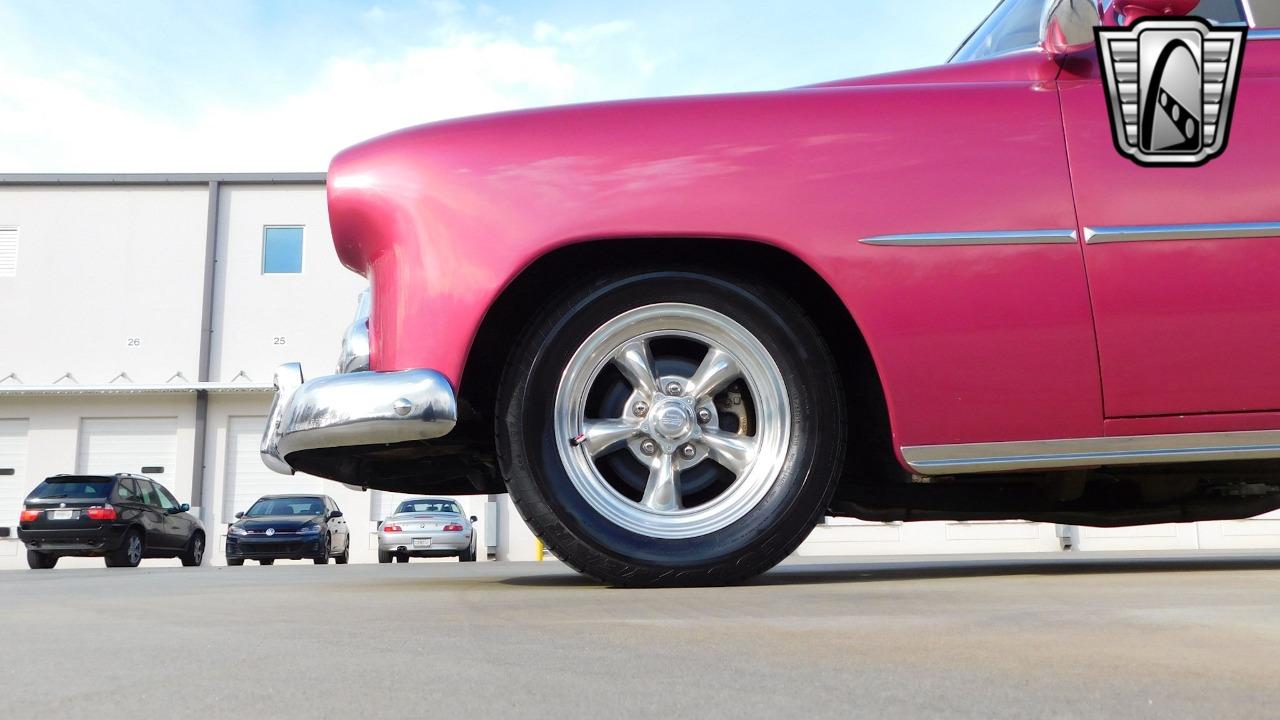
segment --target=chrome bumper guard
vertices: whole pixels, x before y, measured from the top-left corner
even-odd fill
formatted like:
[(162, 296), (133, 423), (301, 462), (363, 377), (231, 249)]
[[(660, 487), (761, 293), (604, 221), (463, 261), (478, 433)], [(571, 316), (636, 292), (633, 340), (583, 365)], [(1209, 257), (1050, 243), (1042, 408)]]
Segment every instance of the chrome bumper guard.
[(398, 443), (437, 438), (449, 433), (457, 422), (457, 401), (449, 381), (437, 371), (424, 369), (393, 372), (357, 372), (327, 376), (304, 382), (300, 363), (288, 363), (278, 367), (275, 374), (275, 395), (261, 445), (261, 455), (268, 468), (283, 474), (294, 474), (294, 469), (286, 460), (290, 454), (300, 451)]

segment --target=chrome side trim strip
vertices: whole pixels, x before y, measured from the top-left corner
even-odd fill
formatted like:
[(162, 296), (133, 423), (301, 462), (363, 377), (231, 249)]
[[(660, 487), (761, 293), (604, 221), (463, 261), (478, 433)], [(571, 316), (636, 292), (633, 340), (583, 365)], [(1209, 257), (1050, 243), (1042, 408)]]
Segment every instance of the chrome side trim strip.
[(1196, 240), (1280, 237), (1280, 222), (1201, 224), (1134, 226), (1084, 227), (1084, 236), (1086, 244), (1099, 244), (1106, 243), (1175, 240)]
[(912, 470), (922, 475), (946, 475), (1116, 465), (1179, 463), (1280, 458), (1280, 430), (1201, 433), (963, 444), (902, 447), (902, 455)]
[(905, 234), (884, 235), (861, 238), (860, 243), (871, 245), (894, 246), (959, 246), (982, 245), (1062, 244), (1073, 244), (1077, 242), (1076, 232), (1071, 229), (1045, 229), (1040, 230), (958, 232)]
[(1280, 29), (1274, 28), (1266, 28), (1264, 29), (1250, 29), (1247, 34), (1247, 41), (1262, 40), (1271, 40), (1280, 39)]

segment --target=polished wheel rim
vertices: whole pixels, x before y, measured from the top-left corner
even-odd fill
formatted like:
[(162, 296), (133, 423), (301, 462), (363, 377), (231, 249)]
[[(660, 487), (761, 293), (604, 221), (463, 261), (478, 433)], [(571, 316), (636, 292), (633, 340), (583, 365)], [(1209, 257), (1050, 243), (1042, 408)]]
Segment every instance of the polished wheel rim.
[(133, 535), (130, 540), (128, 555), (129, 560), (131, 564), (135, 565), (140, 563), (142, 551), (142, 543), (140, 537)]
[(202, 560), (203, 544), (199, 537), (198, 537), (193, 540), (193, 557), (195, 565), (200, 565)]
[(631, 310), (605, 323), (576, 350), (563, 374), (555, 397), (554, 422), (558, 451), (573, 486), (594, 509), (615, 524), (642, 535), (668, 539), (695, 538), (728, 527), (754, 508), (775, 483), (786, 455), (790, 426), (789, 398), (782, 373), (761, 341), (730, 317), (704, 307), (680, 303), (661, 303)]

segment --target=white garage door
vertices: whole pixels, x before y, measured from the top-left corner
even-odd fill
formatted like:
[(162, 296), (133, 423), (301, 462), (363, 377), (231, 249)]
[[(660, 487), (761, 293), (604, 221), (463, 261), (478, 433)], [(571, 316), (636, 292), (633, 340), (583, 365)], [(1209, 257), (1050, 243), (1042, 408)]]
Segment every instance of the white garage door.
[(323, 494), (325, 490), (322, 479), (303, 474), (288, 476), (274, 472), (264, 465), (260, 456), (260, 442), (266, 422), (266, 417), (230, 417), (228, 428), (226, 467), (226, 481), (223, 497), (222, 520), (229, 523), (237, 512), (246, 511), (262, 495), (294, 493), (311, 494)]
[[(27, 439), (28, 421), (24, 419), (0, 419), (0, 527), (16, 527), (23, 499), (35, 484), (27, 480), (25, 470), (27, 454)], [(11, 537), (17, 532), (11, 531)]]
[(85, 418), (81, 422), (76, 471), (82, 474), (105, 474), (128, 473), (145, 475), (161, 483), (172, 491), (177, 461), (177, 418)]

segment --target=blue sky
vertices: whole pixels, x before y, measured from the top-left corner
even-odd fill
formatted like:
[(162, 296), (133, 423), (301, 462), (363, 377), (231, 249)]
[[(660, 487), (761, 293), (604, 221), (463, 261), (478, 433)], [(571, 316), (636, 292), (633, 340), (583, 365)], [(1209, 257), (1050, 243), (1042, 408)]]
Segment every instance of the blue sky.
[(766, 90), (941, 62), (994, 5), (994, 0), (639, 0), (632, 2), (573, 0), (385, 0), (365, 3), (348, 0), (83, 0), (74, 3), (39, 0), (0, 0), (0, 172), (310, 171), (323, 169), (334, 152), (361, 139), (402, 126), (439, 119), (522, 107), (643, 96)]

